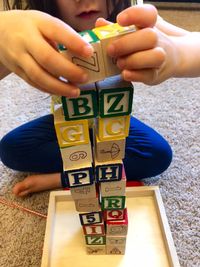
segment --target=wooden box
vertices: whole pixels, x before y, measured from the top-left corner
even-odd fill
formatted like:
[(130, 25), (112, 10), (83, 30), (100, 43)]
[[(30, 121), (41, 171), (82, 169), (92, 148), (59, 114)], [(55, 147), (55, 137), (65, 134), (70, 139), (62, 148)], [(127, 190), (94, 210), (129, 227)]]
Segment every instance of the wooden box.
[(164, 208), (161, 196), (158, 187), (145, 186), (128, 188), (126, 191), (129, 222), (126, 249), (125, 255), (88, 255), (86, 252), (84, 237), (77, 212), (75, 210), (73, 201), (68, 191), (55, 191), (51, 193), (50, 198), (46, 230), (41, 267), (62, 267), (66, 266), (87, 267), (138, 267), (180, 267)]

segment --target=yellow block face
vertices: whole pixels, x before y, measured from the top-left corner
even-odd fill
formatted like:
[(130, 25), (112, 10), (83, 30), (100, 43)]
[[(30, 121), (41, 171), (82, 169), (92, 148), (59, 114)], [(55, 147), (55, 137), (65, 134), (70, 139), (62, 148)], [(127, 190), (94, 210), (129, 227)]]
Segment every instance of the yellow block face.
[(99, 118), (98, 121), (98, 134), (99, 140), (103, 141), (106, 140), (114, 140), (118, 138), (126, 138), (128, 135), (129, 131), (130, 119), (130, 115), (126, 116), (124, 116), (108, 118), (102, 118), (104, 119)]
[(89, 138), (88, 121), (86, 120), (80, 120), (76, 121), (71, 121), (59, 122), (55, 123), (55, 127), (58, 140), (60, 148), (61, 147), (65, 147), (74, 145), (78, 145), (85, 144), (89, 143)]
[(102, 40), (108, 38), (114, 37), (119, 35), (131, 32), (135, 30), (135, 28), (134, 26), (128, 27), (123, 27), (116, 23), (114, 24), (108, 25), (100, 27), (95, 28), (92, 30), (97, 36), (100, 40)]

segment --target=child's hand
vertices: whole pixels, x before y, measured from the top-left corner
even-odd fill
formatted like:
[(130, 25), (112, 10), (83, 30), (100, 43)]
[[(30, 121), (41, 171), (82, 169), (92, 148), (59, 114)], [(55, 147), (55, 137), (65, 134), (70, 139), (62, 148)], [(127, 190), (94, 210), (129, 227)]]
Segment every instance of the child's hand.
[[(55, 94), (71, 97), (75, 97), (79, 94), (79, 90), (75, 84), (84, 82), (88, 79), (86, 73), (80, 68), (62, 56), (56, 49), (57, 44), (62, 44), (70, 50), (78, 55), (87, 57), (91, 56), (93, 51), (91, 46), (86, 43), (73, 29), (60, 20), (39, 11), (20, 11), (6, 11), (0, 13), (0, 34), (1, 38), (0, 47), (0, 62), (7, 68), (18, 75), (30, 84), (44, 91)], [(69, 84), (59, 80), (59, 77), (63, 77), (71, 82)]]
[(144, 5), (140, 6), (134, 6), (127, 9), (120, 13), (117, 18), (117, 22), (122, 26), (126, 26), (135, 25), (140, 29), (135, 32), (124, 36), (117, 40), (112, 42), (108, 47), (108, 54), (113, 57), (117, 58), (117, 63), (118, 67), (122, 70), (122, 75), (125, 80), (142, 82), (146, 84), (156, 84), (160, 82), (166, 78), (162, 77), (159, 77), (159, 71), (166, 59), (166, 52), (164, 48), (159, 45), (160, 37), (162, 41), (165, 37), (155, 28), (153, 28), (157, 20), (157, 11), (153, 6), (149, 5)]

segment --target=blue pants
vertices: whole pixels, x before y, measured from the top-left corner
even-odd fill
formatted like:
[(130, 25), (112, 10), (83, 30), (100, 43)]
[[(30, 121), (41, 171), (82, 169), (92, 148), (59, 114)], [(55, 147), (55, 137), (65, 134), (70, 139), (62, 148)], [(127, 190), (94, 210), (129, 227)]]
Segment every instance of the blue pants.
[[(53, 115), (49, 114), (29, 122), (13, 130), (3, 137), (0, 143), (0, 157), (2, 162), (8, 167), (12, 169), (25, 172), (52, 173), (58, 172), (62, 173), (63, 167), (61, 155), (54, 127)], [(124, 162), (127, 180), (138, 180), (158, 175), (168, 168), (172, 159), (172, 151), (166, 140), (154, 130), (132, 116), (131, 119), (129, 135), (126, 140), (126, 146)]]

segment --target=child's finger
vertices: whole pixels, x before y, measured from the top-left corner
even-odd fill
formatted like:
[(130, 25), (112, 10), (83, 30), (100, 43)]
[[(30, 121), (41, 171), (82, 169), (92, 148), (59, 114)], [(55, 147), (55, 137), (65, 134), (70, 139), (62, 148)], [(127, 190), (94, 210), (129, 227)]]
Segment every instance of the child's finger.
[(98, 18), (95, 24), (95, 27), (100, 27), (112, 24), (112, 23), (108, 21), (103, 18)]
[(49, 16), (50, 17), (48, 21), (48, 28), (46, 24), (47, 23), (42, 23), (38, 26), (42, 34), (47, 38), (65, 46), (67, 48), (73, 52), (78, 55), (87, 57), (92, 56), (93, 52), (93, 49), (91, 45), (85, 40), (74, 30), (69, 26), (60, 20)]
[(44, 40), (40, 40), (39, 46), (38, 44), (37, 46), (38, 40), (39, 39), (35, 38), (35, 44), (33, 40), (32, 45), (31, 47), (30, 47), (28, 52), (32, 55), (36, 62), (41, 65), (42, 68), (44, 69), (53, 76), (58, 77), (62, 76), (71, 82), (76, 83), (83, 83), (87, 81), (87, 75), (84, 70), (74, 64), (63, 56)]
[(145, 69), (143, 70), (125, 70), (122, 72), (122, 76), (124, 80), (128, 81), (137, 82), (141, 82), (147, 85), (155, 85), (159, 83), (157, 79), (158, 77), (158, 70), (156, 69)]
[(164, 50), (162, 48), (158, 47), (155, 48), (150, 50), (147, 50), (132, 54), (129, 56), (123, 58), (119, 58), (117, 61), (117, 66), (121, 69), (135, 69), (133, 70), (139, 69), (158, 68), (162, 65), (166, 58), (166, 54)]
[(117, 22), (122, 26), (136, 25), (137, 27), (141, 28), (148, 27), (152, 27), (155, 25), (157, 18), (157, 11), (155, 7), (151, 5), (147, 4), (143, 5), (133, 6), (121, 12), (117, 17)]
[(107, 48), (108, 55), (112, 57), (118, 57), (128, 55), (135, 52), (150, 49), (156, 46), (157, 44), (157, 34), (154, 29), (150, 28), (146, 28), (136, 31), (136, 32), (125, 35), (118, 39), (110, 43)]
[(33, 84), (39, 89), (49, 93), (54, 94), (61, 95), (69, 97), (76, 97), (79, 95), (80, 91), (78, 87), (72, 84), (64, 82), (55, 77), (47, 72), (36, 63), (31, 56), (27, 55), (26, 54), (26, 58), (24, 58), (21, 64), (14, 72), (21, 77), (26, 81), (31, 84)]

